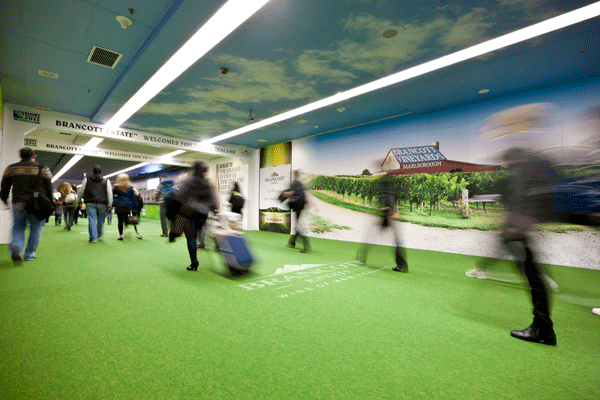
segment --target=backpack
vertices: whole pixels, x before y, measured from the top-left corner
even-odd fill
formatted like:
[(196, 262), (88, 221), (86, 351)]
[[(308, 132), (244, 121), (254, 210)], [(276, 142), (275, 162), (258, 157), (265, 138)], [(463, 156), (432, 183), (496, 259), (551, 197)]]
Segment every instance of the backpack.
[(175, 190), (174, 189), (174, 183), (172, 179), (165, 179), (160, 185), (160, 190), (161, 196), (165, 199), (172, 198), (174, 194)]

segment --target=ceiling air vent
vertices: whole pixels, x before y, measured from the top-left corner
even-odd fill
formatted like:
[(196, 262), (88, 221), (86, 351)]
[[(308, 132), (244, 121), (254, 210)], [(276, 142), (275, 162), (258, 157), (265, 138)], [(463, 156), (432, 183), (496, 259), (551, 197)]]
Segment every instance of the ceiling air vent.
[(94, 64), (114, 69), (116, 65), (122, 57), (122, 54), (117, 53), (94, 45), (88, 57), (87, 61)]

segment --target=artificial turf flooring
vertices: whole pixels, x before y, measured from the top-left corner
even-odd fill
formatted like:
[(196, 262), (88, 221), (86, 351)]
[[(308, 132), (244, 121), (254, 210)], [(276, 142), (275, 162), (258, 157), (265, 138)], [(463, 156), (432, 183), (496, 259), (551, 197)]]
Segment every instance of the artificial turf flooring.
[(352, 263), (358, 244), (312, 238), (313, 252), (306, 254), (285, 247), (286, 235), (263, 232), (246, 233), (257, 260), (251, 275), (230, 278), (217, 252), (199, 252), (200, 269), (191, 273), (184, 239), (171, 244), (161, 237), (158, 221), (145, 221), (139, 226), (143, 241), (128, 233), (123, 241), (117, 241), (116, 222), (106, 228), (105, 238), (94, 244), (88, 243), (87, 220), (80, 220), (70, 233), (52, 224), (46, 225), (36, 259), (14, 267), (4, 244), (0, 272), (0, 399), (526, 399), (600, 399), (600, 318), (591, 313), (591, 299), (600, 299), (600, 272), (553, 266), (548, 270), (562, 290), (554, 299), (553, 311), (558, 347), (523, 342), (508, 336), (511, 329), (524, 329), (531, 321), (531, 303), (525, 286), (465, 277), (464, 272), (472, 267), (476, 257), (408, 249), (409, 274), (392, 272), (392, 249), (373, 245), (366, 266)]

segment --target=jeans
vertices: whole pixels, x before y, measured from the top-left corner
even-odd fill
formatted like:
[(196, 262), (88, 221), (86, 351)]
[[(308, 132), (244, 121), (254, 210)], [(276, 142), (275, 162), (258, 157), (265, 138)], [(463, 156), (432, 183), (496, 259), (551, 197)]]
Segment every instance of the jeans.
[(11, 253), (20, 255), (25, 245), (25, 231), (28, 221), (30, 228), (30, 232), (24, 254), (24, 260), (30, 260), (36, 257), (36, 250), (40, 240), (45, 223), (45, 219), (38, 219), (35, 215), (26, 213), (25, 205), (12, 205), (13, 222), (12, 235), (12, 240), (9, 246)]
[(64, 211), (65, 216), (65, 220), (66, 230), (70, 230), (73, 224), (74, 220), (74, 216), (76, 208), (76, 206), (74, 205), (65, 205), (63, 209)]
[(197, 238), (198, 232), (202, 230), (202, 229), (205, 224), (207, 217), (205, 214), (204, 216), (195, 217), (191, 221), (190, 233), (188, 237), (186, 234), (187, 244), (188, 250), (191, 262), (193, 263), (197, 262)]
[(95, 241), (103, 235), (103, 225), (104, 223), (107, 205), (99, 203), (86, 203), (86, 208), (88, 219), (89, 241)]

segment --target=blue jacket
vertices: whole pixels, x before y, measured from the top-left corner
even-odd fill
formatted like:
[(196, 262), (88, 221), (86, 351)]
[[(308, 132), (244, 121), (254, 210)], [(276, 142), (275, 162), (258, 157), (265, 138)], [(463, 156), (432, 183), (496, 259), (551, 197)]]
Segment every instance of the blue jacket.
[(129, 187), (126, 192), (122, 192), (119, 188), (115, 186), (113, 193), (113, 206), (119, 206), (130, 207), (137, 210), (138, 204), (137, 196), (135, 193), (133, 187)]

